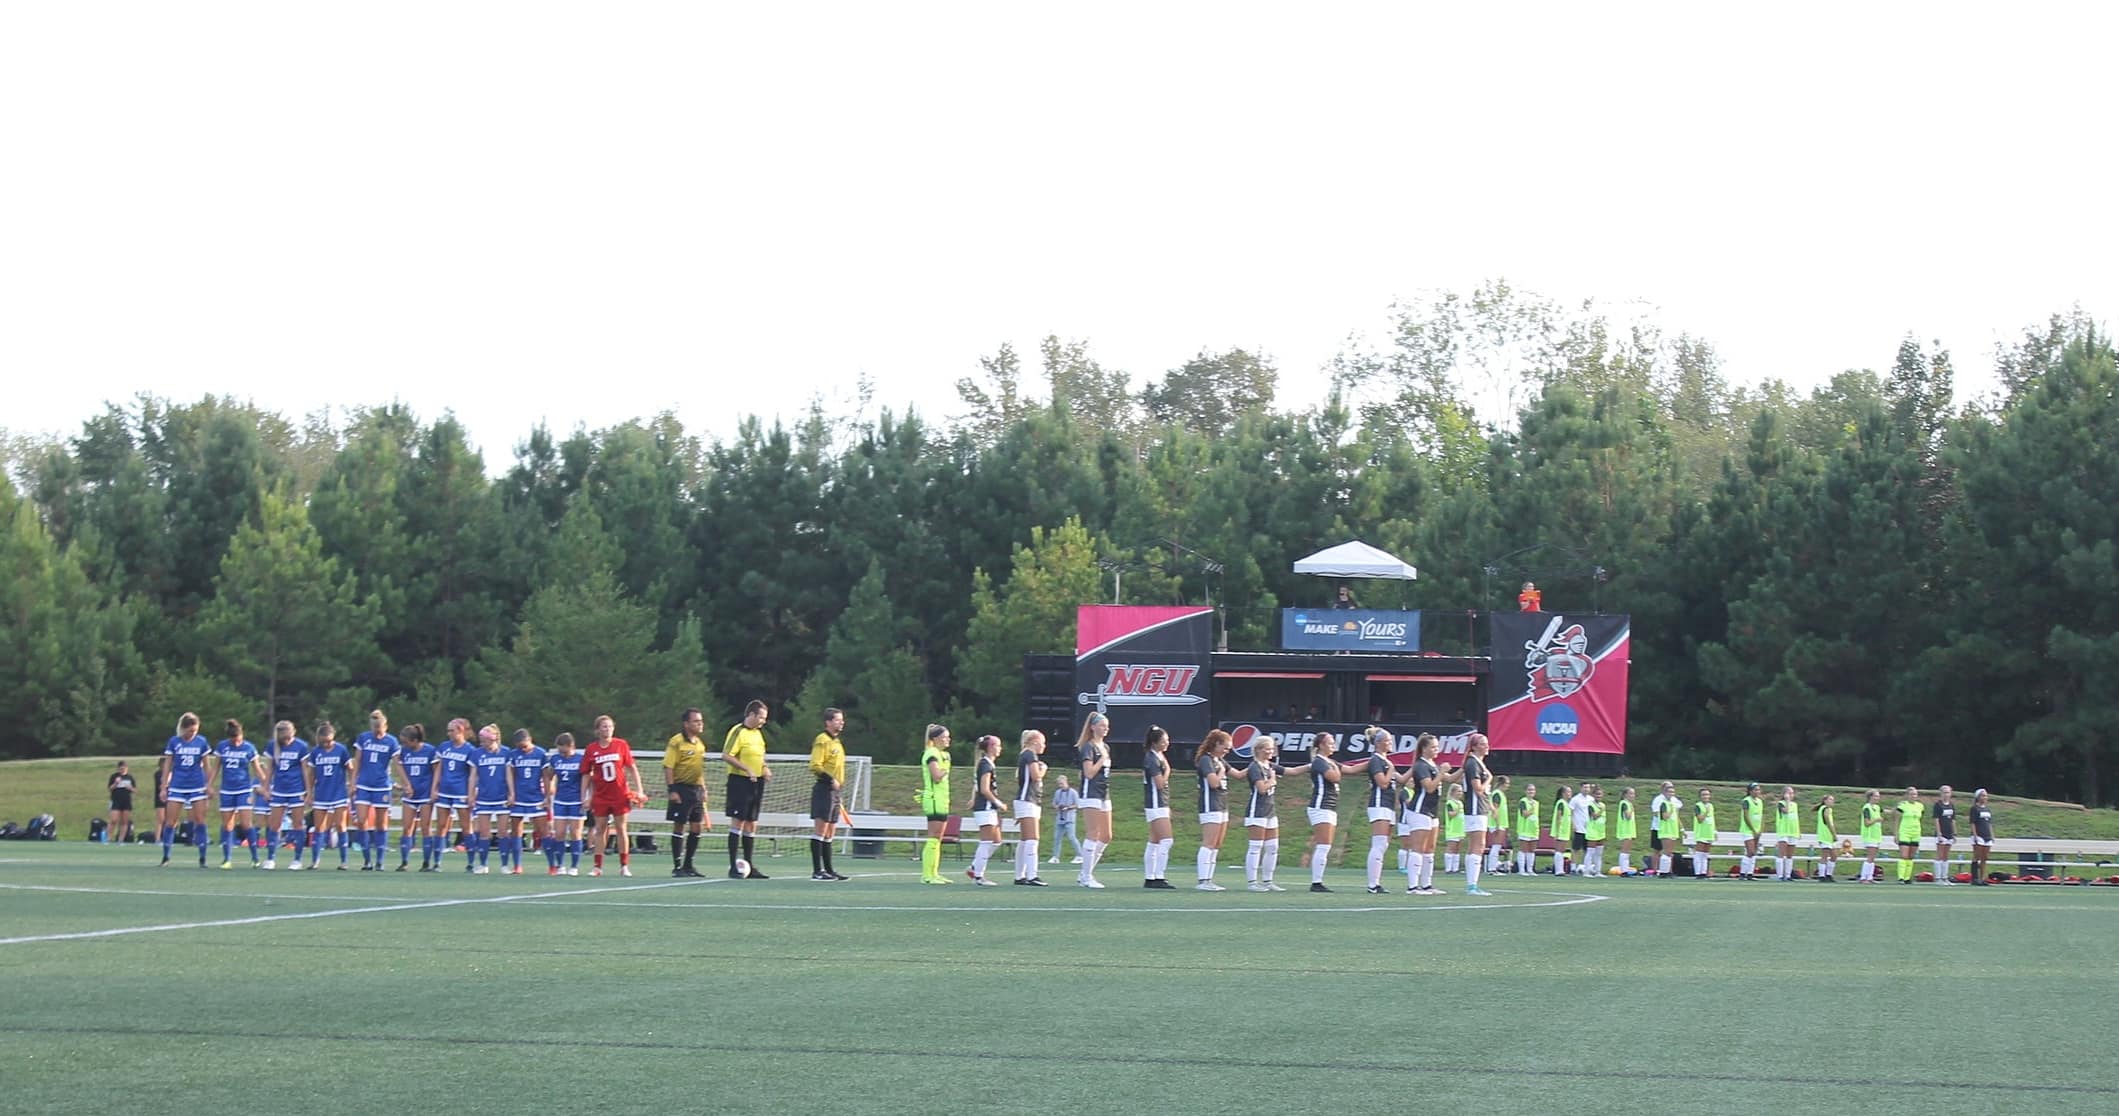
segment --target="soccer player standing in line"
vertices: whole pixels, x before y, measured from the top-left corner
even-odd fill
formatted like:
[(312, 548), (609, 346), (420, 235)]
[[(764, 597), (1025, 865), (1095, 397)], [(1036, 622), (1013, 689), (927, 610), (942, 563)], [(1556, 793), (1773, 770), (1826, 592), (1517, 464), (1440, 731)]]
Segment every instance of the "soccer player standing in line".
[(1483, 896), (1492, 894), (1479, 887), (1480, 872), (1483, 866), (1488, 818), (1492, 793), (1491, 776), (1485, 759), (1490, 747), (1488, 739), (1483, 733), (1472, 733), (1469, 740), (1467, 753), (1461, 773), (1464, 789), (1465, 871), (1467, 879), (1466, 895)]
[(349, 780), (352, 757), (350, 750), (336, 740), (334, 724), (322, 720), (315, 728), (316, 742), (305, 758), (311, 770), (308, 808), (316, 815), (315, 833), (310, 845), (310, 869), (317, 870), (324, 847), (336, 845), (339, 859), (337, 870), (346, 871), (348, 855), (346, 833), (350, 801)]
[(1442, 773), (1435, 761), (1440, 742), (1433, 734), (1423, 733), (1417, 738), (1415, 759), (1402, 775), (1403, 810), (1398, 829), (1406, 853), (1407, 893), (1417, 895), (1441, 894), (1433, 885), (1436, 841), (1444, 786)]
[(1077, 878), (1082, 887), (1101, 888), (1093, 873), (1112, 837), (1112, 815), (1109, 783), (1111, 755), (1105, 739), (1109, 731), (1109, 720), (1103, 713), (1091, 712), (1085, 721), (1077, 743), (1077, 752), (1082, 780), (1079, 810), (1082, 837), (1083, 865)]
[[(275, 725), (268, 766), (270, 773), (268, 832), (274, 836), (276, 853), (277, 836), (285, 819), (303, 812), (309, 796), (311, 771), (305, 761), (311, 746), (297, 737), (294, 724), (283, 720)], [(300, 870), (307, 834), (297, 826), (294, 852), (289, 870)], [(262, 867), (269, 870), (276, 868), (276, 857), (269, 852)]]
[(200, 719), (195, 713), (186, 712), (181, 715), (174, 734), (166, 743), (157, 774), (157, 783), (167, 804), (167, 816), (161, 828), (162, 866), (170, 862), (178, 819), (189, 813), (188, 834), (198, 853), (200, 868), (206, 865), (206, 831), (202, 802), (208, 794), (207, 761), (213, 745), (199, 733)]
[(528, 729), (517, 729), (513, 735), (514, 750), (509, 757), (509, 815), (506, 821), (506, 837), (502, 852), (503, 874), (522, 875), (527, 829), (532, 840), (542, 836), (543, 822), (549, 814), (544, 776), (547, 758), (547, 752), (536, 744)]
[(1502, 853), (1508, 848), (1510, 835), (1510, 777), (1504, 774), (1491, 774), (1492, 793), (1488, 796), (1492, 807), (1488, 819), (1485, 871), (1491, 875), (1506, 871), (1501, 860)]
[(1942, 785), (1938, 791), (1938, 797), (1932, 809), (1936, 834), (1936, 855), (1934, 863), (1934, 875), (1938, 884), (1950, 885), (1954, 883), (1949, 867), (1955, 836), (1955, 823), (1956, 809), (1951, 785)]
[(769, 709), (762, 700), (752, 700), (746, 706), (742, 720), (728, 730), (724, 738), (723, 757), (728, 769), (724, 801), (730, 827), (728, 838), (729, 877), (733, 879), (747, 878), (735, 867), (739, 858), (751, 864), (749, 879), (764, 880), (769, 878), (757, 869), (754, 854), (756, 829), (761, 811), (766, 783), (772, 775), (766, 761), (766, 743), (762, 731), (769, 718)]
[(1718, 834), (1717, 822), (1710, 788), (1703, 786), (1699, 790), (1697, 802), (1693, 805), (1691, 827), (1694, 844), (1693, 862), (1695, 879), (1707, 878), (1711, 868), (1711, 851)]
[(1572, 869), (1575, 874), (1586, 875), (1591, 871), (1588, 854), (1589, 844), (1589, 833), (1588, 828), (1593, 800), (1594, 784), (1584, 781), (1567, 800), (1571, 838), (1570, 847), (1573, 857)]
[(362, 872), (383, 870), (387, 850), (391, 796), (395, 784), (390, 767), (402, 748), (399, 740), (388, 732), (388, 719), (380, 709), (369, 713), (369, 729), (357, 737), (353, 748), (356, 776), (354, 792), (355, 826), (360, 830), (363, 855)]
[(1385, 858), (1389, 848), (1392, 826), (1397, 814), (1397, 771), (1387, 755), (1395, 741), (1392, 735), (1378, 726), (1368, 729), (1369, 756), (1364, 766), (1368, 786), (1365, 803), (1366, 817), (1370, 826), (1371, 838), (1365, 864), (1366, 893), (1376, 895), (1384, 894), (1381, 881)]
[(1607, 814), (1601, 784), (1584, 784), (1579, 793), (1580, 797), (1588, 799), (1582, 830), (1584, 842), (1581, 869), (1582, 874), (1589, 876), (1601, 875), (1607, 834)]
[(1755, 863), (1763, 837), (1764, 825), (1764, 799), (1759, 795), (1760, 787), (1758, 783), (1753, 782), (1748, 784), (1740, 804), (1739, 827), (1744, 850), (1740, 865), (1740, 878), (1748, 882), (1755, 879)]
[(497, 725), (489, 724), (478, 731), (479, 749), (473, 758), (476, 785), (473, 812), (477, 829), (471, 839), (471, 853), (466, 868), (476, 874), (489, 874), (489, 860), (498, 827), (504, 824), (510, 812), (508, 757), (501, 747), (500, 731)]
[(1973, 885), (1989, 886), (1987, 872), (1989, 857), (1993, 843), (1992, 811), (1988, 801), (1988, 792), (1984, 789), (1977, 789), (1974, 794), (1970, 815), (1973, 830), (1971, 874)]
[(402, 806), (403, 816), (399, 840), (400, 863), (396, 871), (408, 871), (410, 851), (416, 837), (420, 842), (423, 856), (422, 871), (428, 870), (432, 858), (430, 833), (432, 824), (435, 778), (439, 750), (425, 742), (424, 725), (415, 723), (405, 727), (401, 736), (401, 750), (397, 761), (405, 777), (406, 789)]
[(1342, 773), (1339, 765), (1332, 757), (1336, 751), (1336, 737), (1328, 732), (1320, 732), (1315, 737), (1308, 766), (1313, 785), (1305, 816), (1312, 827), (1310, 856), (1311, 880), (1310, 891), (1329, 894), (1330, 890), (1324, 881), (1338, 820), (1337, 804)]
[(1245, 866), (1248, 890), (1255, 892), (1285, 891), (1272, 880), (1278, 865), (1279, 842), (1277, 836), (1279, 825), (1275, 796), (1279, 772), (1275, 764), (1275, 746), (1269, 738), (1261, 736), (1254, 740), (1252, 762), (1245, 773), (1249, 794), (1245, 820), (1248, 838)]
[(1836, 797), (1829, 793), (1824, 795), (1815, 811), (1814, 837), (1818, 850), (1817, 879), (1822, 882), (1834, 882), (1839, 840), (1834, 812)]
[(252, 797), (255, 786), (265, 778), (264, 769), (255, 747), (245, 739), (243, 727), (238, 721), (231, 719), (224, 722), (229, 736), (216, 745), (213, 755), (219, 778), (219, 834), (223, 857), (220, 868), (227, 871), (232, 868), (232, 841), (250, 846), (253, 868), (259, 864), (259, 850), (249, 840), (249, 831), (255, 820)]
[(950, 806), (949, 779), (951, 760), (949, 753), (950, 734), (946, 726), (929, 723), (925, 732), (926, 743), (921, 756), (922, 785), (918, 798), (918, 804), (927, 822), (927, 837), (922, 846), (922, 884), (945, 885), (951, 882), (940, 873), (941, 843), (947, 825)]
[(1000, 814), (1004, 808), (998, 797), (996, 760), (1001, 748), (1001, 741), (996, 735), (987, 734), (978, 738), (975, 745), (974, 785), (969, 808), (972, 824), (978, 830), (979, 841), (966, 874), (977, 887), (999, 886), (985, 877), (988, 862), (1001, 843)]
[(1166, 877), (1171, 848), (1174, 842), (1169, 791), (1168, 732), (1159, 726), (1150, 726), (1145, 736), (1143, 764), (1144, 813), (1148, 834), (1144, 849), (1144, 889), (1173, 890)]
[(1038, 874), (1042, 787), (1047, 768), (1042, 756), (1046, 746), (1046, 739), (1043, 733), (1033, 729), (1021, 733), (1018, 761), (1018, 779), (1014, 807), (1018, 830), (1014, 883), (1026, 886), (1046, 886)]
[(1553, 873), (1556, 877), (1569, 875), (1573, 851), (1577, 846), (1577, 835), (1573, 822), (1573, 788), (1562, 783), (1556, 789), (1556, 795), (1550, 811), (1549, 832), (1554, 844), (1554, 858)]
[(1791, 881), (1794, 877), (1794, 847), (1799, 838), (1800, 824), (1800, 810), (1794, 786), (1784, 786), (1783, 793), (1775, 805), (1776, 866), (1774, 879), (1781, 881)]
[(1860, 810), (1860, 838), (1865, 847), (1865, 860), (1859, 874), (1858, 882), (1878, 884), (1877, 867), (1879, 852), (1883, 842), (1883, 811), (1880, 791), (1871, 789), (1867, 794), (1865, 801)]
[(1454, 791), (1445, 795), (1441, 803), (1442, 817), (1442, 838), (1445, 844), (1444, 871), (1453, 875), (1461, 870), (1461, 860), (1465, 829), (1463, 801)]
[(703, 828), (710, 825), (706, 792), (706, 747), (703, 740), (704, 716), (700, 709), (688, 708), (682, 712), (679, 731), (665, 743), (663, 762), (668, 799), (666, 817), (671, 824), (672, 875), (676, 877), (700, 877), (693, 863)]
[(1218, 892), (1226, 889), (1214, 882), (1220, 852), (1225, 836), (1229, 816), (1226, 804), (1227, 782), (1229, 769), (1224, 757), (1232, 744), (1232, 736), (1223, 730), (1215, 729), (1206, 734), (1194, 762), (1198, 788), (1200, 836), (1201, 846), (1196, 858), (1197, 890)]
[(621, 876), (630, 877), (630, 841), (627, 823), (631, 807), (645, 801), (639, 770), (627, 741), (615, 737), (615, 723), (607, 714), (597, 718), (594, 724), (595, 739), (586, 750), (584, 765), (589, 773), (592, 826), (591, 840), (594, 852), (591, 876), (600, 876), (608, 837), (615, 829)]
[(1614, 838), (1619, 844), (1619, 868), (1622, 872), (1632, 870), (1631, 849), (1637, 836), (1636, 789), (1628, 785), (1616, 806), (1614, 825)]
[(843, 813), (843, 787), (845, 776), (845, 751), (841, 737), (845, 722), (844, 712), (836, 707), (824, 710), (822, 730), (813, 740), (809, 768), (814, 777), (809, 812), (813, 827), (811, 843), (813, 862), (812, 880), (829, 881), (846, 881), (849, 877), (836, 872), (833, 862), (833, 842), (838, 822)]
[(447, 743), (439, 749), (434, 814), (430, 829), (435, 831), (427, 839), (432, 851), (430, 872), (440, 870), (447, 842), (453, 832), (462, 834), (467, 856), (467, 869), (473, 866), (475, 855), (471, 852), (474, 828), (471, 806), (471, 786), (477, 749), (468, 742), (471, 726), (467, 720), (459, 717), (449, 721), (446, 730)]
[[(546, 771), (546, 793), (550, 802), (554, 829), (550, 875), (578, 876), (583, 843), (585, 756), (577, 750), (574, 735), (562, 731), (555, 739), (555, 751), (548, 757)], [(563, 856), (568, 863), (560, 864)]]
[(1680, 831), (1679, 812), (1682, 805), (1673, 783), (1666, 781), (1661, 784), (1658, 795), (1651, 801), (1651, 855), (1655, 858), (1651, 868), (1661, 877), (1667, 877), (1672, 873), (1673, 859), (1672, 850), (1678, 845)]
[(1536, 784), (1526, 784), (1521, 797), (1517, 800), (1515, 820), (1516, 836), (1515, 847), (1516, 871), (1521, 874), (1534, 875), (1542, 811), (1536, 796)]
[(1914, 881), (1919, 845), (1924, 825), (1925, 804), (1920, 800), (1917, 787), (1908, 786), (1901, 802), (1897, 805), (1898, 821), (1897, 841), (1899, 848), (1898, 879), (1901, 884), (1909, 884)]

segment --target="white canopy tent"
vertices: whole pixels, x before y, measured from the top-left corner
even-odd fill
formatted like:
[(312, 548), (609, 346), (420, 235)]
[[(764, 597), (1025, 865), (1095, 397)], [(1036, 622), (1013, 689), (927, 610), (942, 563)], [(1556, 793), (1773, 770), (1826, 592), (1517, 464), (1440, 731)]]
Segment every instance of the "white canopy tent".
[(1360, 541), (1354, 540), (1328, 548), (1296, 561), (1293, 566), (1294, 573), (1331, 578), (1361, 578), (1409, 581), (1417, 579), (1417, 571), (1413, 566), (1390, 554)]

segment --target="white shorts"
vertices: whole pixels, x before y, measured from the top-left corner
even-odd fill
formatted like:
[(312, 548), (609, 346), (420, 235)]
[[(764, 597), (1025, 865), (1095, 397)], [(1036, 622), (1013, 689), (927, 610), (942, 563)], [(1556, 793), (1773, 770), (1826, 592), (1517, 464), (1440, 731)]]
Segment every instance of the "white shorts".
[(1153, 807), (1145, 809), (1145, 820), (1149, 822), (1162, 821), (1168, 821), (1171, 817), (1171, 807)]
[(1338, 811), (1313, 808), (1307, 808), (1306, 812), (1308, 823), (1313, 826), (1325, 824), (1337, 825), (1339, 818)]
[(1880, 850), (1883, 846), (1883, 842), (1879, 839), (1871, 839), (1863, 841), (1863, 847), (1868, 850), (1873, 851)]
[(1230, 815), (1225, 811), (1215, 811), (1213, 812), (1203, 812), (1198, 815), (1199, 825), (1226, 825)]
[(1042, 809), (1041, 804), (1032, 802), (1019, 801), (1013, 802), (1013, 811), (1015, 816), (1018, 820), (1042, 818)]
[(1279, 820), (1277, 816), (1263, 818), (1255, 817), (1246, 817), (1244, 821), (1245, 827), (1258, 827), (1276, 831), (1279, 827)]
[(1991, 838), (1983, 838), (1974, 836), (1971, 842), (1974, 847), (1991, 848), (1994, 842)]
[(975, 828), (981, 828), (990, 826), (999, 827), (999, 815), (997, 810), (981, 810), (973, 812), (970, 816), (971, 825)]
[(1382, 821), (1394, 821), (1396, 816), (1396, 811), (1389, 807), (1372, 807), (1366, 808), (1366, 817), (1369, 822)]
[(1085, 811), (1108, 812), (1109, 808), (1105, 800), (1082, 798), (1078, 800), (1078, 809)]
[(1782, 835), (1776, 834), (1773, 841), (1778, 845), (1783, 844), (1793, 846), (1800, 843), (1800, 837), (1796, 835)]
[(1475, 833), (1485, 833), (1487, 828), (1487, 815), (1466, 815), (1463, 819), (1466, 834)]

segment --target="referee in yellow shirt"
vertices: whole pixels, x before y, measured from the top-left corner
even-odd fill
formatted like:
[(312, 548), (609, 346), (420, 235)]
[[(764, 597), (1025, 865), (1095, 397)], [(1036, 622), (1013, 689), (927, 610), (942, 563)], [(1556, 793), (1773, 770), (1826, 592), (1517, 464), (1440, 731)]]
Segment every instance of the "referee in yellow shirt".
[(815, 778), (810, 801), (810, 815), (815, 829), (812, 839), (813, 881), (844, 881), (850, 878), (836, 872), (832, 858), (835, 829), (842, 811), (846, 753), (841, 738), (845, 721), (843, 710), (828, 707), (824, 712), (823, 729), (813, 740), (809, 769)]
[(701, 836), (702, 825), (708, 825), (705, 765), (707, 750), (703, 740), (703, 712), (695, 707), (683, 712), (680, 731), (666, 742), (663, 764), (669, 797), (667, 819), (672, 825), (673, 877), (700, 877), (694, 866), (694, 859)]
[(731, 879), (747, 878), (735, 867), (739, 858), (751, 863), (748, 879), (763, 880), (770, 878), (757, 869), (754, 857), (755, 835), (766, 783), (772, 777), (765, 760), (766, 750), (762, 729), (768, 720), (769, 710), (763, 700), (751, 700), (746, 707), (743, 719), (727, 732), (722, 751), (729, 770), (724, 801), (730, 824), (728, 839), (729, 875)]

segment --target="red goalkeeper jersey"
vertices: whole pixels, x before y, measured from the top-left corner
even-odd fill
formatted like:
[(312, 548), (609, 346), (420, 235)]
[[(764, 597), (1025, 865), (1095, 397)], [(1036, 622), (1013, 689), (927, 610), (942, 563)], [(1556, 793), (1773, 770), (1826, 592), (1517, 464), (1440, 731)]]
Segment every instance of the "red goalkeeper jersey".
[(588, 772), (592, 795), (623, 797), (628, 792), (624, 772), (636, 762), (625, 739), (614, 739), (607, 742), (591, 742), (586, 749), (584, 766)]

